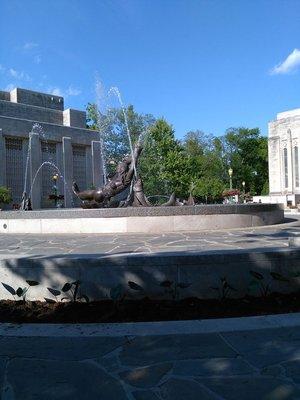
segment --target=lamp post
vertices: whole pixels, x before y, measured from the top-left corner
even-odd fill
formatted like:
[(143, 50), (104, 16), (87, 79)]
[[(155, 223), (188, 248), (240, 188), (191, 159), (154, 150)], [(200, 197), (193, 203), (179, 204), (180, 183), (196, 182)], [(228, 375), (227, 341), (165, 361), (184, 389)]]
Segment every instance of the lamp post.
[(230, 189), (232, 189), (232, 179), (233, 171), (231, 167), (230, 167), (228, 171), (230, 182)]
[(244, 204), (246, 202), (245, 195), (245, 181), (242, 181), (243, 191), (243, 196)]

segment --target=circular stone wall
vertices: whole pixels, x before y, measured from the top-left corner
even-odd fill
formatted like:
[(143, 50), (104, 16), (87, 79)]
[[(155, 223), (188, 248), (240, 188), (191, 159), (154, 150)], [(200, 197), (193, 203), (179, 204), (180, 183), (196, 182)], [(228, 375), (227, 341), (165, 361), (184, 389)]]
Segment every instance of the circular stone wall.
[(283, 222), (284, 218), (283, 204), (238, 204), (236, 205), (204, 205), (194, 206), (122, 208), (108, 209), (92, 209), (88, 210), (76, 209), (43, 210), (33, 211), (0, 211), (0, 233), (118, 233), (151, 233), (172, 232), (227, 229), (277, 224)]

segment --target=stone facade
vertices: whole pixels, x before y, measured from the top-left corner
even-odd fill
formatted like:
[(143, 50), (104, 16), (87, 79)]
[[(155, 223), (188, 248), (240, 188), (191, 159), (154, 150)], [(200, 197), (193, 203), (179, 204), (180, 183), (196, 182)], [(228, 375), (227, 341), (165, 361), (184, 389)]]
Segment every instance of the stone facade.
[[(24, 186), (28, 194), (32, 188), (31, 196), (34, 209), (50, 207), (54, 204), (47, 199), (53, 190), (53, 183), (51, 178), (58, 170), (49, 163), (55, 164), (63, 177), (58, 183), (59, 194), (64, 194), (65, 208), (78, 204), (73, 196), (71, 189), (73, 178), (78, 182), (80, 189), (86, 189), (92, 185), (100, 187), (103, 183), (103, 175), (99, 137), (99, 133), (86, 128), (86, 112), (70, 109), (64, 110), (64, 101), (63, 97), (17, 88), (10, 92), (0, 91), (0, 186), (11, 187), (14, 204), (20, 203)], [(46, 163), (39, 172), (38, 171), (42, 163)], [(32, 149), (28, 153), (28, 148)]]
[(300, 201), (300, 171), (299, 166), (300, 124), (300, 109), (295, 109), (289, 111), (278, 113), (276, 120), (269, 122), (269, 147), (268, 151), (269, 157), (269, 174), (270, 198), (276, 199), (280, 202), (286, 203), (288, 202), (294, 205)]

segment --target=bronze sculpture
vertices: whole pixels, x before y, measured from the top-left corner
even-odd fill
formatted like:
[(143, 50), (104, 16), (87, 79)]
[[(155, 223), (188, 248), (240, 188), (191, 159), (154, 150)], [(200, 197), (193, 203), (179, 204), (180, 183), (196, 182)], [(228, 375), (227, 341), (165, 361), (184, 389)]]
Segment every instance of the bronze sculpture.
[[(128, 207), (126, 206), (140, 207), (147, 207), (152, 206), (144, 193), (142, 179), (137, 175), (136, 170), (137, 162), (142, 150), (142, 146), (139, 141), (134, 147), (133, 156), (126, 156), (123, 161), (118, 163), (114, 176), (102, 187), (92, 190), (80, 191), (75, 181), (74, 180), (72, 188), (75, 195), (82, 200), (82, 207), (87, 208)], [(172, 193), (170, 199), (161, 206), (178, 206), (186, 204), (189, 205), (195, 205), (194, 200), (191, 195), (188, 201), (181, 203), (176, 197), (175, 193)], [(115, 201), (113, 197), (129, 189), (129, 192), (125, 201)]]
[[(111, 199), (118, 194), (124, 191), (129, 187), (133, 190), (133, 185), (137, 161), (142, 151), (142, 147), (140, 143), (137, 143), (133, 152), (133, 156), (126, 156), (123, 161), (119, 162), (116, 169), (116, 172), (112, 178), (102, 188), (98, 188), (94, 190), (90, 190), (80, 191), (75, 181), (73, 183), (73, 193), (83, 201), (82, 208), (96, 208), (109, 207)], [(124, 204), (125, 205), (131, 205), (131, 199), (128, 197)]]

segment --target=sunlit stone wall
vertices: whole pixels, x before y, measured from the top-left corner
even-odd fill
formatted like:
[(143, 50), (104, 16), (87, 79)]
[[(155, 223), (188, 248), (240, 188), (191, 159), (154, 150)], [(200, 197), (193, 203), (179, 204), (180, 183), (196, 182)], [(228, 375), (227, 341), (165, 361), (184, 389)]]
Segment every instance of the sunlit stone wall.
[[(13, 203), (18, 204), (21, 200), (24, 187), (26, 163), (28, 166), (26, 192), (29, 193), (32, 186), (32, 200), (34, 209), (52, 207), (53, 203), (49, 202), (47, 198), (53, 191), (53, 183), (50, 178), (58, 171), (65, 177), (58, 182), (59, 194), (65, 194), (65, 206), (70, 208), (74, 203), (71, 192), (72, 183), (73, 179), (77, 180), (81, 189), (86, 189), (92, 185), (99, 186), (103, 184), (103, 175), (99, 141), (99, 133), (86, 128), (86, 112), (70, 109), (64, 110), (64, 97), (17, 88), (10, 92), (0, 91), (0, 184), (11, 188), (13, 197)], [(52, 162), (55, 166), (45, 165), (37, 175), (40, 165), (44, 162)], [(31, 152), (27, 161), (29, 142), (31, 146)], [(32, 127), (37, 123), (39, 124), (38, 129)]]
[(277, 114), (277, 119), (269, 123), (269, 138), (268, 142), (269, 150), (269, 174), (270, 196), (286, 196), (286, 201), (290, 201), (292, 204), (296, 204), (300, 199), (300, 172), (299, 165), (300, 125), (300, 109), (297, 109)]

